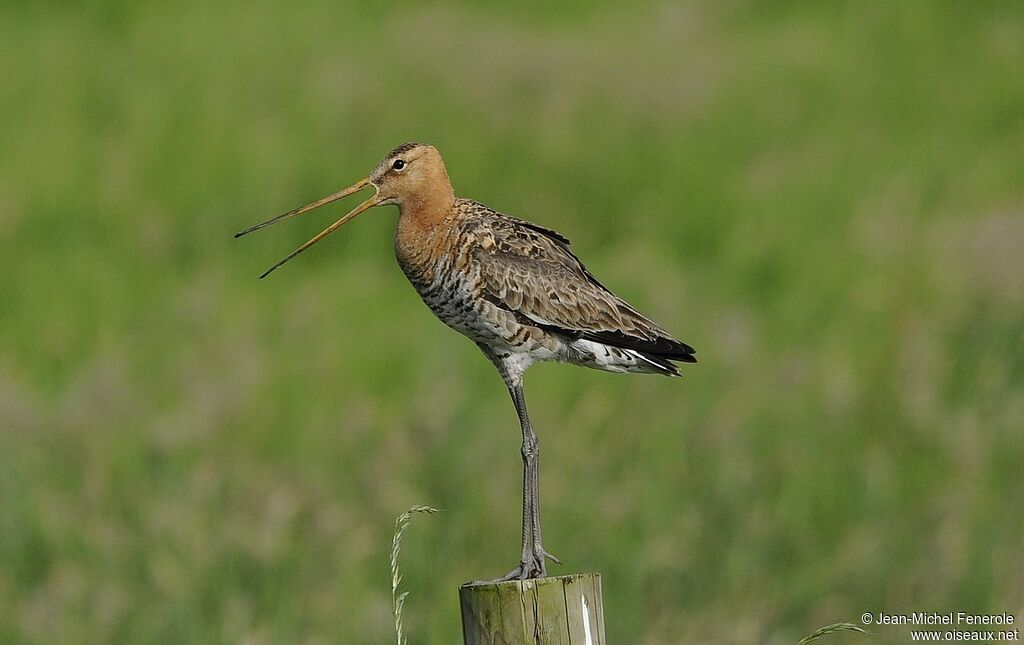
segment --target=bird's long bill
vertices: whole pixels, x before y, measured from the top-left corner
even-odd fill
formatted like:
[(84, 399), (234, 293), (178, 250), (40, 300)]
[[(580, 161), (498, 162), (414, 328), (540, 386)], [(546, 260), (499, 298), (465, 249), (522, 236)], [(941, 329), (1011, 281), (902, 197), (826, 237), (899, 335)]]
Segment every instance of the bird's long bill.
[[(367, 177), (353, 185), (338, 192), (306, 205), (280, 215), (235, 234), (236, 238), (260, 229), (288, 218), (299, 215), (353, 194), (373, 185)], [(367, 209), (377, 205), (379, 201), (378, 195), (375, 194), (331, 225), (292, 252), (261, 275), (260, 279), (264, 278), (272, 272), (304, 251)]]

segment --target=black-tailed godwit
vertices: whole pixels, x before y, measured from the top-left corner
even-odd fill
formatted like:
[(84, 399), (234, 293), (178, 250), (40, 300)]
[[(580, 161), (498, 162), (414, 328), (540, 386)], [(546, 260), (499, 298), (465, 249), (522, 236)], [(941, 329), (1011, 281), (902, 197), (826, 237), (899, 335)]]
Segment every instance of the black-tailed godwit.
[(240, 232), (237, 237), (372, 187), (375, 194), (262, 274), (267, 275), (362, 212), (374, 206), (397, 205), (400, 211), (394, 243), (395, 255), (403, 271), (426, 304), (445, 324), (473, 340), (497, 369), (508, 388), (521, 424), (523, 472), (522, 552), (519, 565), (499, 580), (546, 577), (546, 558), (561, 563), (544, 549), (541, 537), (538, 466), (539, 443), (528, 416), (523, 387), (523, 373), (537, 361), (557, 361), (614, 372), (680, 375), (673, 362), (696, 363), (694, 348), (676, 339), (602, 285), (570, 250), (568, 238), (550, 229), (500, 213), (470, 199), (456, 198), (439, 150), (430, 145), (409, 143), (393, 149), (368, 176), (344, 190)]

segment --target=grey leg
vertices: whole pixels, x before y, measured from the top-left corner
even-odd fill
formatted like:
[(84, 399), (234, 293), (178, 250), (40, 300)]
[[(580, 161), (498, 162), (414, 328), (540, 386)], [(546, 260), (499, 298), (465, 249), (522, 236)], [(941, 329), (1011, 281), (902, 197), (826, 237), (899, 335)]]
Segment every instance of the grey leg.
[(520, 420), (523, 439), (521, 450), (524, 466), (524, 503), (523, 532), (524, 540), (521, 566), (528, 577), (543, 577), (547, 574), (543, 556), (538, 560), (536, 556), (537, 547), (540, 543), (539, 496), (539, 441), (529, 420), (522, 385), (510, 387), (510, 393)]
[(524, 394), (521, 384), (508, 387), (520, 421), (523, 438), (522, 448), (523, 472), (522, 552), (520, 564), (506, 575), (493, 581), (478, 581), (480, 583), (543, 577), (547, 576), (545, 559), (548, 558), (561, 565), (561, 561), (543, 550), (541, 538), (539, 488), (539, 442), (528, 416)]
[[(522, 561), (529, 563), (534, 574), (528, 577), (544, 577), (549, 573), (545, 559), (549, 558), (561, 565), (561, 561), (546, 551), (541, 540), (541, 443), (534, 431), (534, 424), (529, 423), (529, 416), (526, 410), (526, 398), (522, 390), (522, 384), (509, 388), (522, 431), (522, 456), (524, 476), (529, 478), (528, 486), (524, 481), (523, 488), (528, 490), (529, 498), (529, 532), (533, 534), (529, 554), (530, 558)], [(526, 535), (525, 525), (522, 536)], [(524, 544), (522, 553), (526, 553)]]

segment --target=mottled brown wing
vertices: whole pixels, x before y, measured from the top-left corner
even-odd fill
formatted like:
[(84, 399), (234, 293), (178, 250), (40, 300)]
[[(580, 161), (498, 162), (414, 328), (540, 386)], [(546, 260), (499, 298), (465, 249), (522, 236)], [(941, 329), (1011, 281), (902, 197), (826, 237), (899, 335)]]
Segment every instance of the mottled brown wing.
[(478, 219), (471, 233), (476, 239), (472, 256), (480, 268), (485, 298), (541, 327), (549, 328), (574, 338), (582, 338), (675, 360), (695, 362), (693, 348), (676, 340), (598, 282), (568, 247), (568, 240), (556, 233), (524, 221), (492, 212)]

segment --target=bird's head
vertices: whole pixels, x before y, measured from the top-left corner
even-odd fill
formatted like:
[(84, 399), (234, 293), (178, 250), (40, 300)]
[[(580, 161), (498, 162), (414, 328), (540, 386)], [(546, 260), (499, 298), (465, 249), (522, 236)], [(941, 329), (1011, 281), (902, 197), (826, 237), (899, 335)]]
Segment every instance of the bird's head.
[(400, 206), (410, 202), (421, 202), (428, 201), (438, 193), (451, 192), (451, 187), (444, 163), (438, 150), (429, 144), (406, 143), (392, 150), (378, 165), (368, 179), (377, 189), (381, 204), (396, 204)]
[(429, 144), (407, 143), (392, 150), (377, 166), (369, 176), (338, 192), (265, 221), (235, 234), (237, 238), (288, 218), (305, 213), (368, 188), (374, 188), (375, 194), (291, 253), (259, 277), (263, 278), (367, 209), (384, 205), (397, 205), (404, 210), (408, 206), (420, 208), (436, 205), (448, 206), (454, 198), (450, 182), (442, 159), (437, 149)]

